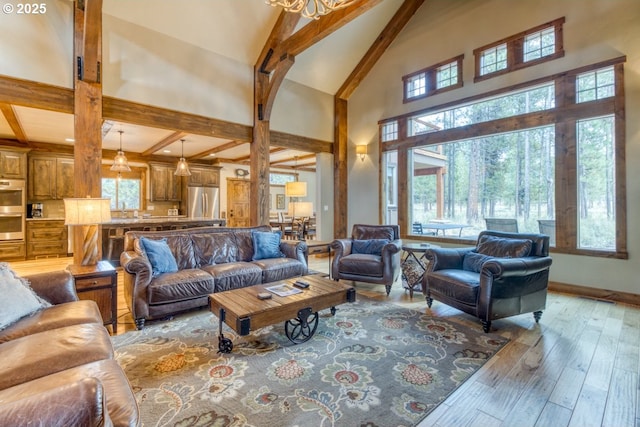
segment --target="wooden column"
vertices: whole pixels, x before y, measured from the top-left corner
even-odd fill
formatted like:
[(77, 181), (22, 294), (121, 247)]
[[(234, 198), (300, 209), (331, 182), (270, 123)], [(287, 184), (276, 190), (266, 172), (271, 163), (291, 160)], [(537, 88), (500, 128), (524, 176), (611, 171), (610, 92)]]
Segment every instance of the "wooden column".
[(347, 159), (348, 137), (348, 104), (347, 100), (335, 97), (334, 114), (334, 187), (334, 238), (343, 238), (349, 236), (347, 228), (348, 222), (348, 176)]
[[(101, 59), (102, 0), (75, 1), (74, 27), (75, 31), (74, 40), (74, 68), (76, 72), (74, 98), (74, 193), (76, 197), (101, 197), (102, 123), (102, 89), (100, 69)], [(82, 260), (82, 247), (83, 237), (81, 227), (74, 227), (74, 264), (80, 264)], [(101, 232), (98, 236), (99, 259), (101, 256)]]

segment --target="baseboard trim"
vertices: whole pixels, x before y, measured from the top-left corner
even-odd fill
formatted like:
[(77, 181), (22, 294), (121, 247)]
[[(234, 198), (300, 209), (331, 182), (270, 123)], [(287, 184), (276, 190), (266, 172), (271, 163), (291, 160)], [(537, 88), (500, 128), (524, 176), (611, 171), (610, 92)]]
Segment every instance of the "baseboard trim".
[(588, 287), (576, 285), (550, 281), (548, 288), (550, 291), (597, 299), (638, 306), (640, 306), (640, 294), (636, 294), (630, 293), (597, 288)]

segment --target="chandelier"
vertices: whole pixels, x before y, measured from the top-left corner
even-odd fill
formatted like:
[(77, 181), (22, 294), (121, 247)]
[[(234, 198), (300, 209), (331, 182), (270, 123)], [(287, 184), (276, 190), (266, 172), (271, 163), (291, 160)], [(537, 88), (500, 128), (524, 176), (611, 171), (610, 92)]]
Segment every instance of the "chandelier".
[(176, 172), (175, 170), (174, 175), (179, 176), (190, 176), (191, 174), (187, 163), (185, 158), (184, 157), (184, 144), (185, 140), (181, 138), (182, 149), (181, 156), (177, 165)]
[(333, 11), (346, 7), (355, 2), (357, 0), (266, 0), (266, 3), (272, 6), (282, 6), (286, 12), (299, 13), (304, 17), (311, 19), (319, 19), (321, 15), (325, 15)]
[(120, 146), (117, 154), (114, 159), (114, 162), (110, 169), (112, 171), (117, 171), (119, 175), (121, 172), (128, 172), (132, 170), (129, 165), (126, 157), (122, 149), (122, 137), (123, 131), (119, 129), (120, 139)]

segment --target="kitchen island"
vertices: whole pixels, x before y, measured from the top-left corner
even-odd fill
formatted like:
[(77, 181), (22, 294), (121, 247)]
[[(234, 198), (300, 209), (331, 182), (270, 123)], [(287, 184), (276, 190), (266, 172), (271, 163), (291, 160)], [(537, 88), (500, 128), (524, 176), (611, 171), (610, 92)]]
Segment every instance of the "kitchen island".
[(114, 265), (119, 266), (119, 259), (123, 246), (123, 238), (124, 232), (131, 230), (164, 230), (190, 228), (212, 226), (226, 226), (226, 220), (217, 218), (192, 218), (184, 216), (153, 216), (151, 217), (129, 218), (112, 218), (109, 223), (102, 224), (102, 249), (103, 259), (109, 261)]

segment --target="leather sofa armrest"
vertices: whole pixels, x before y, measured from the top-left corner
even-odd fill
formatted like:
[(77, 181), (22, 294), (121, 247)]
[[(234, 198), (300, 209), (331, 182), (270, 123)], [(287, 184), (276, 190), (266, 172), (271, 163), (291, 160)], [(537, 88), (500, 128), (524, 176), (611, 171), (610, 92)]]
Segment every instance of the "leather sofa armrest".
[(308, 264), (308, 249), (307, 245), (305, 241), (281, 240), (280, 249), (286, 257), (298, 260), (303, 263), (307, 268)]
[(23, 277), (28, 280), (32, 289), (41, 297), (52, 304), (59, 304), (68, 302), (77, 301), (78, 297), (75, 288), (75, 283), (72, 274), (65, 270), (54, 271), (56, 272), (40, 273)]
[[(382, 249), (382, 256), (388, 256), (392, 255), (401, 251), (402, 247), (402, 240), (398, 239), (396, 239), (386, 244)], [(387, 254), (389, 255), (384, 255)]]
[(144, 280), (135, 280), (148, 284), (152, 278), (152, 267), (147, 257), (138, 254), (134, 251), (126, 251), (121, 253), (120, 259), (120, 263), (124, 271), (130, 274), (136, 275), (140, 278), (144, 278)]
[(352, 248), (352, 239), (336, 239), (332, 241), (330, 246), (334, 253), (334, 259), (343, 256), (350, 255)]
[(492, 259), (484, 263), (482, 268), (481, 275), (486, 269), (486, 272), (491, 274), (495, 277), (503, 277), (526, 276), (548, 269), (552, 263), (552, 257), (523, 257), (521, 258), (498, 258)]
[(0, 407), (0, 425), (7, 426), (27, 425), (32, 423), (40, 425), (59, 426), (113, 426), (107, 411), (106, 399), (102, 385), (96, 378), (87, 378), (45, 391), (39, 392), (30, 396), (14, 401), (4, 401)]
[(464, 256), (467, 253), (473, 251), (474, 247), (467, 247), (465, 248), (430, 248), (425, 251), (425, 255), (429, 262), (427, 269), (428, 272), (446, 269), (462, 269)]

